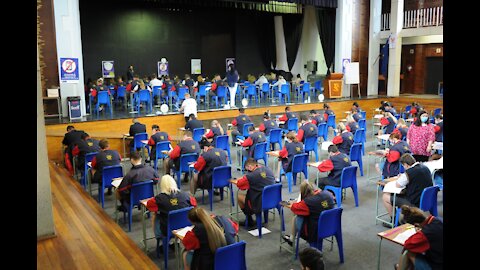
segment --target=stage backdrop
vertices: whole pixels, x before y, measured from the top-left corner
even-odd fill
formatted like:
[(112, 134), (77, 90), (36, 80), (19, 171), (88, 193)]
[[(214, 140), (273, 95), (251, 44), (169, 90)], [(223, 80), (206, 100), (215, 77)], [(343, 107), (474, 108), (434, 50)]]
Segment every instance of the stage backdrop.
[(131, 64), (135, 66), (135, 72), (141, 76), (156, 73), (157, 69), (157, 61), (164, 57), (169, 61), (169, 75), (176, 74), (183, 78), (184, 74), (190, 72), (190, 59), (201, 59), (202, 67), (202, 74), (211, 77), (215, 72), (225, 76), (224, 63), (226, 57), (235, 57), (239, 73), (246, 78), (247, 73), (252, 73), (256, 75), (267, 70), (261, 58), (262, 44), (258, 39), (257, 30), (267, 25), (273, 25), (273, 14), (242, 10), (218, 9), (186, 10), (173, 10), (159, 7), (158, 4), (139, 1), (132, 1), (127, 3), (122, 1), (80, 1), (80, 17), (83, 49), (85, 78), (96, 78), (101, 76), (101, 61), (107, 59), (115, 61), (115, 76), (126, 76), (127, 67)]

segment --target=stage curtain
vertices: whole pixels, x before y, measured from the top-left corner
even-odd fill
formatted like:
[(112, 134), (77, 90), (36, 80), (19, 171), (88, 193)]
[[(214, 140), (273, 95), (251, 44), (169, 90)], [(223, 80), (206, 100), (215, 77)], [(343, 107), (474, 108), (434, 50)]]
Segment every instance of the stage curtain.
[(281, 17), (283, 17), (283, 24), (284, 32), (286, 47), (287, 55), (287, 59), (289, 70), (291, 70), (294, 64), (298, 51), (301, 38), (303, 23), (303, 14), (285, 14)]
[(336, 9), (332, 8), (327, 8), (325, 9), (317, 9), (317, 24), (321, 41), (322, 47), (324, 54), (325, 60), (327, 67), (327, 75), (329, 75), (331, 71), (333, 63), (335, 52), (335, 27), (336, 13)]

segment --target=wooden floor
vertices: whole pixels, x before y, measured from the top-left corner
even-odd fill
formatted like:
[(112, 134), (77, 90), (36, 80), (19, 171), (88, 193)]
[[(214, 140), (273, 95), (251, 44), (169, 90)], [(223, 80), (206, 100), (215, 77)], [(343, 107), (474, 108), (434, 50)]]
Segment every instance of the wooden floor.
[(76, 181), (69, 177), (65, 169), (50, 162), (50, 170), (52, 194), (53, 214), (56, 233), (56, 237), (37, 242), (37, 269), (159, 269), (128, 236), (103, 210), (96, 201), (89, 196)]

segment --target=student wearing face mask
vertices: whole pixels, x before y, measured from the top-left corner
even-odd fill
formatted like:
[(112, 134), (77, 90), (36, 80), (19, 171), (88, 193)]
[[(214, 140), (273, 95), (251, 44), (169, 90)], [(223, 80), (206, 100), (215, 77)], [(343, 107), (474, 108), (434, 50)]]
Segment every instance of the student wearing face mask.
[(419, 115), (414, 122), (409, 128), (407, 135), (407, 142), (412, 152), (413, 156), (417, 161), (422, 162), (428, 161), (428, 159), (431, 155), (433, 142), (435, 141), (435, 134), (433, 125), (428, 123), (429, 118), (429, 114), (425, 111), (421, 111), (417, 114)]

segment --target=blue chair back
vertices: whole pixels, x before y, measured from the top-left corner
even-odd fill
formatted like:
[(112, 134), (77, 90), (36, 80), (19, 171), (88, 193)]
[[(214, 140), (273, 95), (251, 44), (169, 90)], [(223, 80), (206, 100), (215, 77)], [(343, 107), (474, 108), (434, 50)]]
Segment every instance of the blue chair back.
[(138, 97), (140, 102), (149, 102), (151, 101), (151, 97), (150, 92), (148, 89), (141, 89), (143, 90), (139, 90), (139, 95)]
[(134, 206), (136, 206), (140, 205), (140, 201), (144, 199), (150, 198), (154, 196), (154, 187), (153, 180), (143, 181), (145, 182), (134, 183), (132, 186), (130, 192), (130, 203), (128, 211), (129, 219), (129, 231), (131, 231), (132, 215), (132, 211)]
[(215, 253), (214, 262), (214, 270), (222, 270), (226, 269), (233, 270), (247, 270), (246, 263), (246, 258), (245, 254), (246, 246), (246, 242), (242, 240), (242, 241), (226, 246), (218, 248)]
[(144, 133), (139, 133), (135, 134), (134, 139), (134, 150), (138, 149), (142, 147), (142, 140), (148, 140), (148, 135), (145, 131)]
[(289, 94), (290, 86), (290, 84), (288, 83), (284, 84), (281, 85), (281, 89), (280, 89), (282, 94), (287, 95)]
[(334, 128), (336, 127), (336, 116), (334, 115), (328, 115), (327, 124), (327, 126), (330, 126)]
[(317, 145), (317, 136), (313, 136), (305, 139), (304, 149), (306, 151), (304, 152), (313, 151), (316, 149)]
[(328, 134), (327, 129), (327, 123), (321, 123), (317, 125), (318, 129), (318, 137), (323, 137), (325, 142), (327, 139)]
[(338, 232), (341, 232), (341, 219), (343, 208), (341, 207), (337, 207), (331, 209), (323, 210), (320, 214), (318, 222), (318, 241), (321, 241), (321, 239), (334, 235)]
[(356, 176), (357, 166), (349, 166), (342, 169), (341, 180), (341, 187), (344, 188), (354, 186), (356, 186), (356, 181), (357, 183)]
[(412, 107), (411, 105), (407, 105), (405, 108), (405, 112), (410, 112), (410, 111)]
[(270, 130), (269, 138), (269, 142), (272, 143), (278, 143), (280, 144), (280, 148), (282, 148), (281, 141), (281, 129), (279, 128), (275, 128)]
[(179, 170), (181, 173), (184, 172), (189, 172), (189, 165), (188, 163), (197, 161), (198, 157), (198, 154), (196, 153), (187, 153), (189, 154), (185, 154), (181, 155), (180, 160), (180, 166)]
[(314, 86), (316, 90), (321, 91), (322, 83), (322, 82), (323, 81), (319, 80), (314, 82)]
[(350, 160), (353, 161), (357, 161), (360, 169), (361, 171), (361, 176), (363, 176), (363, 169), (362, 150), (362, 144), (361, 142), (359, 143), (353, 143), (350, 149)]
[(268, 166), (267, 157), (266, 153), (268, 144), (267, 142), (260, 142), (255, 145), (254, 153), (254, 157), (252, 157), (256, 160), (263, 159), (265, 163), (265, 166)]
[(227, 166), (220, 166), (216, 167), (213, 169), (212, 180), (212, 189), (215, 188), (225, 187), (230, 185), (230, 184), (229, 180), (232, 178), (232, 174), (231, 170), (232, 170), (231, 166), (225, 165)]
[[(292, 173), (294, 174), (306, 171), (307, 167), (308, 155), (309, 154), (304, 153), (300, 154), (294, 155), (292, 162)], [(305, 175), (308, 176), (308, 174)]]
[(206, 96), (206, 89), (207, 85), (200, 85), (198, 90), (197, 97)]
[(159, 86), (154, 86), (152, 90), (153, 97), (160, 96), (161, 96), (161, 87)]
[(229, 145), (228, 140), (229, 142), (229, 136), (227, 135), (220, 135), (216, 137), (215, 142), (216, 143), (215, 147), (218, 148), (228, 151), (227, 149), (229, 149)]
[(165, 157), (169, 156), (163, 153), (161, 152), (163, 151), (169, 151), (170, 149), (171, 144), (170, 141), (161, 141), (156, 144), (156, 159), (167, 158)]
[(363, 141), (363, 139), (365, 135), (365, 129), (361, 128), (357, 129), (354, 135), (354, 143), (362, 143)]
[(124, 98), (125, 98), (126, 94), (126, 88), (125, 86), (121, 86), (117, 88), (117, 99), (121, 97)]
[(286, 125), (287, 123), (287, 129), (290, 131), (295, 130), (293, 131), (298, 131), (298, 118), (290, 118), (292, 119), (288, 119)]
[(274, 208), (277, 208), (279, 204), (282, 200), (282, 185), (283, 184), (279, 183), (278, 184), (274, 184), (264, 187), (264, 188), (262, 192), (262, 210), (266, 210)]
[(366, 119), (360, 119), (358, 123), (360, 128), (361, 128), (365, 130), (366, 130)]
[(182, 87), (179, 89), (178, 98), (180, 100), (184, 100), (185, 98), (185, 94), (189, 92), (189, 89), (186, 87)]
[(302, 87), (302, 93), (310, 93), (310, 84), (308, 83), (304, 83)]
[(217, 95), (218, 97), (227, 98), (227, 87), (225, 86), (218, 86), (217, 89)]
[(247, 87), (247, 93), (250, 97), (250, 95), (256, 96), (257, 94), (256, 90), (256, 86), (252, 84), (249, 84)]
[(108, 91), (99, 91), (97, 94), (97, 104), (110, 104), (110, 94), (109, 96)]
[(436, 108), (432, 111), (434, 112), (432, 114), (434, 118), (436, 115), (441, 113), (442, 108)]
[(86, 181), (88, 176), (87, 175), (88, 167), (87, 163), (90, 162), (91, 162), (98, 152), (92, 152), (90, 153), (86, 153), (85, 157), (84, 168), (83, 178), (81, 180), (81, 184), (85, 189), (86, 187)]
[(419, 204), (421, 210), (430, 212), (433, 216), (438, 216), (437, 205), (437, 195), (439, 190), (439, 186), (432, 186), (425, 188), (422, 192), (420, 200), (420, 206)]
[(249, 134), (248, 130), (250, 126), (254, 126), (255, 125), (251, 122), (249, 123), (244, 124), (243, 129), (243, 135), (246, 139), (249, 135)]
[(264, 83), (262, 84), (262, 88), (261, 88), (263, 93), (269, 93), (270, 89), (269, 87), (269, 83)]
[(198, 142), (200, 142), (202, 138), (202, 134), (203, 136), (205, 132), (205, 129), (203, 128), (195, 128), (193, 131), (193, 136), (192, 134), (193, 140), (194, 140)]
[(362, 117), (362, 119), (366, 119), (366, 111), (361, 111), (360, 113)]
[(179, 209), (168, 212), (167, 225), (167, 235), (163, 238), (164, 252), (164, 261), (165, 269), (168, 269), (168, 243), (169, 239), (173, 237), (172, 230), (180, 229), (192, 225), (188, 217), (188, 212), (194, 207), (188, 207)]
[(102, 177), (102, 181), (101, 188), (99, 188), (98, 193), (98, 198), (102, 205), (102, 208), (104, 208), (104, 192), (105, 188), (109, 188), (112, 187), (111, 183), (113, 178), (122, 177), (123, 177), (123, 169), (121, 165), (115, 165), (111, 166), (107, 166), (103, 168)]

